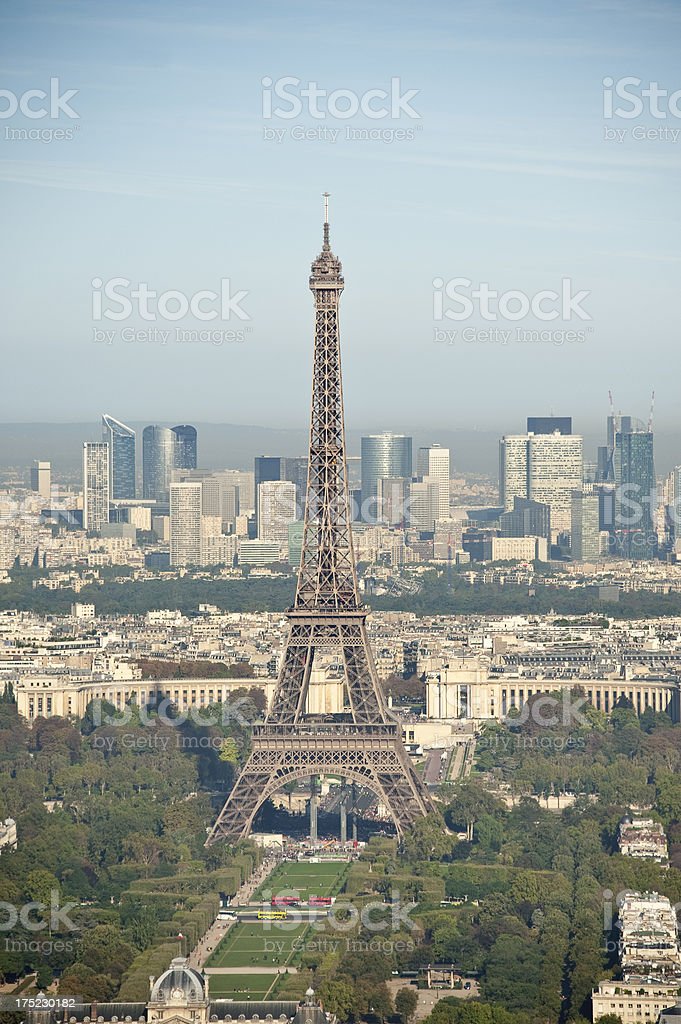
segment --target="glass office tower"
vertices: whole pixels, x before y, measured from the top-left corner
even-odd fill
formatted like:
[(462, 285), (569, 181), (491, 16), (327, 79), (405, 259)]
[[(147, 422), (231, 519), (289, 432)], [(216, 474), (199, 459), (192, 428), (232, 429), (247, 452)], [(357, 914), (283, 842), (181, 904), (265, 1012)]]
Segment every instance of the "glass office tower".
[(102, 417), (102, 440), (108, 444), (109, 456), (109, 490), (110, 500), (123, 499), (134, 499), (136, 495), (136, 465), (135, 461), (136, 441), (135, 431), (109, 415), (105, 413)]

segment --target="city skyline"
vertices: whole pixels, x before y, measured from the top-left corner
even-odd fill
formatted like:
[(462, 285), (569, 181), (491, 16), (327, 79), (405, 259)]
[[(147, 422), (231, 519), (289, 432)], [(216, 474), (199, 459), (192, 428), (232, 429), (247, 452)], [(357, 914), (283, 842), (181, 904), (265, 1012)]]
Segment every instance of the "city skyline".
[(27, 1024), (619, 1024), (675, 1024), (681, 1017), (681, 416), (675, 386), (679, 329), (678, 156), (681, 151), (680, 0), (516, 0), (324, 5), (123, 0), (6, 0), (0, 7), (0, 209), (3, 219), (3, 402), (0, 431), (0, 1011)]

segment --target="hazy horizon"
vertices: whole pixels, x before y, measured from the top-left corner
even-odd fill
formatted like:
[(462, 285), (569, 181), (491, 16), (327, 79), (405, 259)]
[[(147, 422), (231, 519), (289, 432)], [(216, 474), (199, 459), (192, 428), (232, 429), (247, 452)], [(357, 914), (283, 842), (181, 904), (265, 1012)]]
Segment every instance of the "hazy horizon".
[[(167, 418), (294, 427), (307, 419), (314, 326), (307, 274), (322, 242), (322, 191), (331, 192), (331, 243), (345, 270), (341, 324), (347, 423), (455, 427), (458, 423), (505, 430), (532, 413), (552, 409), (595, 424), (605, 419), (609, 387), (617, 408), (646, 419), (653, 387), (659, 422), (679, 427), (674, 366), (679, 334), (678, 159), (681, 121), (675, 111), (609, 118), (607, 84), (629, 76), (672, 92), (680, 86), (674, 33), (681, 25), (679, 6), (660, 0), (642, 6), (622, 0), (557, 7), (530, 0), (515, 4), (430, 1), (416, 8), (348, 3), (342, 6), (262, 3), (248, 10), (208, 1), (191, 6), (122, 0), (117, 6), (8, 0), (1, 12), (3, 66), (0, 136), (5, 298), (3, 420), (66, 422), (115, 410), (122, 420), (144, 409), (150, 421)], [(559, 319), (501, 316), (486, 318), (478, 301), (467, 319), (451, 321), (446, 286), (457, 277), (499, 293), (581, 295), (581, 314), (562, 302)], [(159, 293), (227, 292), (220, 320), (142, 316), (138, 304), (124, 321), (106, 319), (116, 306), (103, 292), (118, 278)], [(56, 98), (46, 117), (10, 109), (34, 89), (49, 93), (53, 79)], [(578, 339), (516, 340), (515, 327), (582, 333)], [(175, 328), (212, 328), (220, 323), (220, 344), (176, 338)], [(124, 340), (127, 330), (169, 330), (168, 340)], [(494, 341), (482, 332), (499, 328), (512, 336)], [(636, 138), (633, 127), (672, 135)], [(318, 103), (304, 97), (313, 88), (326, 93)], [(347, 118), (343, 106), (363, 105)]]

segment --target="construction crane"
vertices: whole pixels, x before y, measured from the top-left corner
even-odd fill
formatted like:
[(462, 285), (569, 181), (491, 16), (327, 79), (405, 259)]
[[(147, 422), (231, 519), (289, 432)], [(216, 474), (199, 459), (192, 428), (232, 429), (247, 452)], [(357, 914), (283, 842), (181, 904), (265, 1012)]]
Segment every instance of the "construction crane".
[(652, 390), (650, 410), (648, 422), (648, 433), (652, 433), (653, 429), (654, 404), (655, 400), (655, 390)]

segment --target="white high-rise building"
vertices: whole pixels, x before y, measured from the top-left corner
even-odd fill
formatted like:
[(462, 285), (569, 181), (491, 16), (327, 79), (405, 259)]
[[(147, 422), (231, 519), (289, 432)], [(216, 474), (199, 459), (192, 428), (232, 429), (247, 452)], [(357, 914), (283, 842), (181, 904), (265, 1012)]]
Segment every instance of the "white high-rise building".
[(427, 532), (434, 531), (436, 520), (440, 519), (439, 512), (441, 493), (441, 482), (428, 476), (422, 479), (412, 481), (409, 486), (409, 496), (408, 525), (412, 528)]
[(506, 510), (512, 510), (514, 497), (526, 498), (549, 505), (551, 512), (551, 531), (554, 542), (559, 533), (570, 533), (572, 514), (572, 492), (582, 488), (583, 474), (583, 439), (580, 435), (556, 433), (549, 434), (533, 434), (506, 436), (500, 441), (500, 501)]
[(230, 470), (222, 470), (215, 473), (220, 479), (224, 486), (236, 487), (238, 492), (238, 501), (239, 511), (248, 512), (253, 512), (255, 508), (255, 490), (254, 471)]
[(437, 480), (440, 487), (440, 491), (438, 519), (445, 519), (449, 518), (450, 498), (450, 450), (435, 443), (427, 447), (418, 448), (417, 459), (417, 476), (427, 477)]
[(556, 433), (548, 435), (528, 435), (528, 498), (549, 505), (551, 510), (551, 528), (553, 536), (571, 531), (573, 491), (581, 489), (583, 478), (583, 438), (577, 435)]
[(512, 511), (515, 497), (527, 498), (527, 477), (528, 439), (527, 435), (511, 435), (502, 437), (500, 444), (499, 488), (500, 492), (499, 497), (505, 511)]
[(170, 484), (170, 564), (176, 566), (201, 565), (202, 513), (202, 482)]
[(51, 493), (51, 463), (48, 461), (35, 461), (31, 469), (31, 489), (45, 499), (49, 500)]
[(109, 447), (107, 442), (84, 442), (83, 447), (83, 526), (86, 531), (98, 532), (109, 520)]
[(290, 523), (295, 522), (297, 518), (296, 499), (296, 487), (294, 483), (284, 480), (260, 482), (258, 490), (258, 539), (267, 542), (279, 542), (283, 555), (288, 556), (288, 528)]

